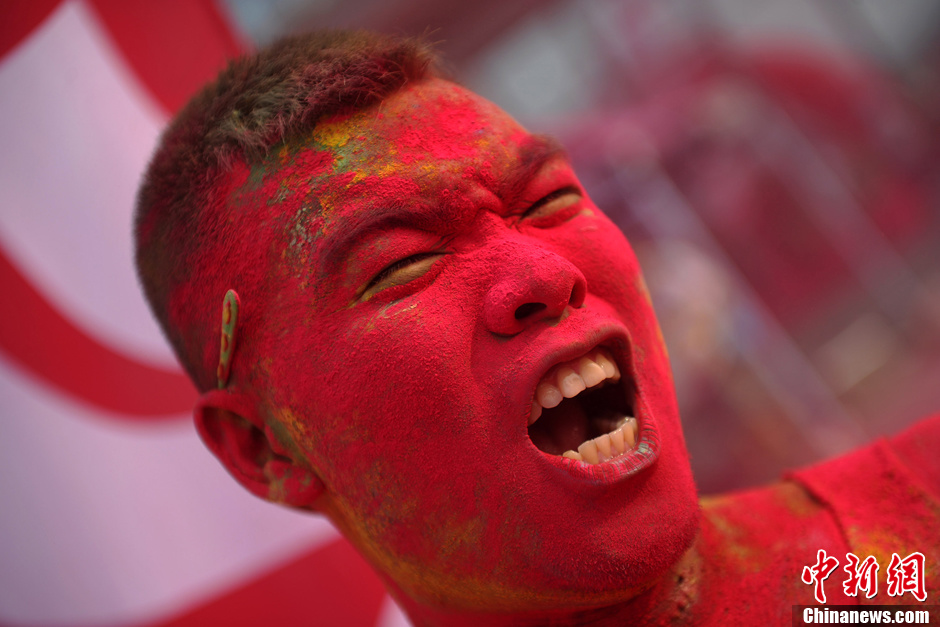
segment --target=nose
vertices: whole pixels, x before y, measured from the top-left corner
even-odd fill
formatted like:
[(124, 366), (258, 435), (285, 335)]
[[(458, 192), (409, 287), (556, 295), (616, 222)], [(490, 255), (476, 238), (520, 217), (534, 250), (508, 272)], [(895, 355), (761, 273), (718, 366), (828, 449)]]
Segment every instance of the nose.
[(491, 332), (507, 336), (516, 335), (537, 322), (561, 318), (567, 307), (578, 308), (583, 304), (586, 292), (586, 281), (580, 270), (564, 257), (540, 247), (520, 244), (512, 248), (500, 250), (496, 260), (499, 268), (497, 279), (486, 295), (484, 306), (484, 323)]

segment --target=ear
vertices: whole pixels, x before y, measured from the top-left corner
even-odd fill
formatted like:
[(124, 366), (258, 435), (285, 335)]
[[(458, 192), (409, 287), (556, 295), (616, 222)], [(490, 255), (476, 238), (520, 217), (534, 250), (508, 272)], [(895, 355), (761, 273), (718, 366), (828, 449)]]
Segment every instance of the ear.
[(295, 461), (256, 414), (253, 403), (245, 396), (226, 389), (208, 391), (198, 399), (194, 412), (195, 423), (202, 440), (234, 478), (253, 494), (264, 499), (299, 508), (317, 510), (315, 503), (325, 490), (322, 480), (301, 460)]

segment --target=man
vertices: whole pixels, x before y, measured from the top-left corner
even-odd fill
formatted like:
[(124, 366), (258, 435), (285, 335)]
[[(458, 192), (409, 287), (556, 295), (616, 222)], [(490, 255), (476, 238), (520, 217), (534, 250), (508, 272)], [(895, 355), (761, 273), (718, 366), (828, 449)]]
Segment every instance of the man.
[[(841, 470), (804, 473), (787, 482), (699, 507), (679, 422), (666, 353), (636, 260), (622, 235), (588, 198), (556, 143), (530, 134), (497, 107), (440, 76), (431, 53), (421, 42), (358, 33), (328, 33), (284, 41), (254, 57), (236, 61), (182, 111), (162, 139), (140, 192), (137, 221), (138, 265), (148, 298), (182, 362), (202, 393), (194, 414), (202, 438), (237, 480), (259, 497), (326, 515), (373, 565), (415, 624), (608, 624), (789, 619), (791, 604), (812, 602), (814, 589), (799, 578), (821, 549), (840, 557), (855, 547), (827, 490), (839, 497)], [(929, 587), (936, 574), (939, 465), (912, 435), (892, 443), (913, 462), (904, 467), (884, 443), (873, 455), (877, 490), (889, 484), (934, 522), (897, 527), (896, 538), (878, 538), (856, 550), (926, 551)], [(937, 421), (919, 428), (936, 443)], [(830, 598), (846, 598), (830, 584)]]

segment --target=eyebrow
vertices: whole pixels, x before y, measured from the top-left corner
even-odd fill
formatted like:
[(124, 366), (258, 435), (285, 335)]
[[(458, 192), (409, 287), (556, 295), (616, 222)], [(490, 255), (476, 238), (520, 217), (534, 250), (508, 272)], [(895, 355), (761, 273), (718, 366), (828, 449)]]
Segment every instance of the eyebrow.
[(567, 157), (567, 152), (556, 138), (547, 135), (530, 135), (522, 142), (519, 153), (519, 157), (513, 166), (500, 177), (498, 193), (504, 204), (511, 205), (520, 198), (529, 183), (547, 163), (555, 159)]
[[(367, 217), (327, 244), (321, 267), (322, 275), (332, 275), (343, 263), (352, 249), (369, 234), (382, 231), (395, 226), (403, 226), (427, 221), (427, 211), (434, 208), (412, 198), (391, 203), (382, 209), (380, 217)], [(507, 206), (511, 204), (521, 196), (532, 178), (549, 162), (560, 157), (566, 157), (567, 153), (558, 140), (550, 136), (538, 134), (529, 136), (521, 142), (517, 161), (498, 178), (495, 191)], [(445, 210), (444, 206), (437, 209)]]
[(368, 217), (356, 223), (352, 228), (344, 229), (343, 234), (327, 242), (325, 251), (321, 265), (321, 274), (326, 275), (333, 275), (343, 263), (351, 250), (368, 235), (374, 232), (379, 232), (395, 226), (400, 226), (408, 223), (410, 219), (421, 215), (424, 208), (416, 206), (403, 199), (401, 202), (393, 202), (382, 208), (380, 217)]

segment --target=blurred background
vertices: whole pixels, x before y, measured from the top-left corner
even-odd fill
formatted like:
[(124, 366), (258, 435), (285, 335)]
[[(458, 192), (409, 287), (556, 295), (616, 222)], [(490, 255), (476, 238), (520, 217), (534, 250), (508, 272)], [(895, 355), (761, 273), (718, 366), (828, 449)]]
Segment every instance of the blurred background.
[(756, 486), (782, 473), (899, 431), (940, 406), (940, 3), (930, 0), (887, 3), (876, 0), (481, 0), (473, 4), (438, 0), (249, 0), (10, 2), (0, 12), (0, 349), (0, 503), (0, 624), (208, 624), (278, 607), (305, 615), (315, 588), (321, 624), (403, 624), (379, 585), (325, 522), (279, 511), (241, 492), (197, 442), (187, 411), (194, 397), (139, 297), (130, 263), (130, 210), (137, 181), (163, 123), (228, 57), (291, 33), (325, 27), (363, 27), (435, 40), (457, 80), (503, 107), (530, 129), (560, 137), (593, 199), (626, 233), (641, 260), (670, 352), (693, 469), (703, 494)]

